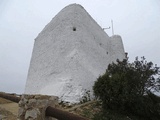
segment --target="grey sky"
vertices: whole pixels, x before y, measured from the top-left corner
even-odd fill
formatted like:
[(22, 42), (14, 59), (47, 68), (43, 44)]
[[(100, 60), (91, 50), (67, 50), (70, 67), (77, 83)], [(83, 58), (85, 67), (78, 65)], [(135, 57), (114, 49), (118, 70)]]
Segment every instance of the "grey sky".
[[(148, 61), (152, 61), (160, 66), (160, 8), (160, 0), (0, 0), (0, 91), (10, 92), (23, 93), (31, 56), (34, 42), (34, 38), (38, 35), (44, 27), (61, 9), (70, 4), (75, 3), (81, 4), (97, 22), (102, 28), (111, 26), (111, 18), (114, 22), (114, 33), (122, 36), (125, 51), (129, 53), (130, 61), (133, 61), (136, 56), (145, 56)], [(111, 30), (106, 30), (106, 33), (110, 36), (112, 35)]]

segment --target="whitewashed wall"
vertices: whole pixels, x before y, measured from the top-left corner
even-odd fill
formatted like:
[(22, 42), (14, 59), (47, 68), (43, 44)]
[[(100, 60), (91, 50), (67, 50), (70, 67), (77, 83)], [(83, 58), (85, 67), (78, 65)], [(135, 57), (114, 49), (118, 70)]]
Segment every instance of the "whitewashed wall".
[[(123, 45), (122, 40), (120, 36), (115, 36), (109, 37), (95, 21), (91, 17), (84, 9), (81, 5), (73, 4), (66, 7), (55, 16), (51, 21), (42, 31), (35, 40), (35, 42), (29, 69), (28, 74), (25, 91), (26, 94), (39, 94), (52, 95), (59, 96), (61, 100), (68, 101), (72, 103), (79, 102), (80, 98), (85, 94), (86, 90), (91, 90), (95, 80), (102, 74), (104, 73), (109, 63), (116, 60), (117, 58), (121, 60), (125, 57)], [(76, 31), (72, 30), (76, 27)]]

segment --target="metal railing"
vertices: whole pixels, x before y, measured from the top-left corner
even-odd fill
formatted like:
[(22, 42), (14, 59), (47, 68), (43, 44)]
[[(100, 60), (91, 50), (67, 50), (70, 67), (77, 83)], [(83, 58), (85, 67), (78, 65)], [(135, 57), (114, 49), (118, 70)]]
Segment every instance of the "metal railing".
[[(46, 114), (45, 112), (46, 116), (53, 117), (59, 120), (87, 120), (89, 119), (73, 114), (68, 112), (55, 108), (49, 106), (49, 107), (46, 108)], [(0, 97), (4, 98), (8, 100), (10, 100), (17, 103), (21, 100), (21, 98), (13, 95), (11, 95), (4, 93), (0, 93)]]
[(0, 97), (4, 98), (11, 101), (18, 103), (19, 102), (21, 98), (20, 97), (16, 97), (16, 96), (5, 93), (0, 93)]
[(58, 119), (59, 120), (87, 120), (87, 119), (74, 114), (64, 111), (63, 111), (59, 109), (54, 108), (49, 106), (48, 108), (47, 106), (46, 112), (46, 116), (50, 116)]

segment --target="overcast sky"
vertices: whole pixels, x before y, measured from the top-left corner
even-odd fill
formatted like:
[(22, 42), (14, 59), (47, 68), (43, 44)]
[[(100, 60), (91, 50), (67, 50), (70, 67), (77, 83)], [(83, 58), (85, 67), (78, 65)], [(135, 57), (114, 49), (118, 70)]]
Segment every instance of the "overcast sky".
[[(148, 61), (151, 61), (159, 66), (160, 66), (160, 0), (0, 0), (0, 91), (9, 92), (20, 93), (24, 92), (25, 83), (27, 78), (27, 74), (31, 57), (35, 37), (42, 31), (46, 24), (50, 22), (53, 17), (62, 9), (66, 6), (73, 3), (81, 4), (96, 21), (103, 28), (111, 26), (111, 19), (113, 19), (114, 27), (114, 33), (122, 36), (123, 42), (125, 50), (129, 55), (130, 61), (133, 61), (136, 56), (145, 56)], [(112, 35), (111, 30), (106, 30), (106, 33), (110, 36)]]

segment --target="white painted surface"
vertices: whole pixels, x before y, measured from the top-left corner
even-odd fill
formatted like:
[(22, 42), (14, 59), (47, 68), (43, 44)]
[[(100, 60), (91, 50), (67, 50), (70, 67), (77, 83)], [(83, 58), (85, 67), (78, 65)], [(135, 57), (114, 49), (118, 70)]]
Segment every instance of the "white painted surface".
[[(120, 36), (109, 37), (102, 29), (84, 9), (81, 5), (73, 4), (66, 7), (56, 15), (46, 27), (42, 31), (35, 40), (35, 42), (29, 69), (28, 74), (25, 91), (26, 94), (39, 94), (54, 95), (59, 96), (61, 100), (66, 101), (73, 103), (79, 102), (81, 98), (85, 93), (86, 90), (91, 90), (95, 80), (102, 74), (104, 73), (109, 63), (116, 60), (117, 58), (121, 60), (125, 57), (123, 45), (122, 41)], [(76, 31), (73, 31), (73, 28), (76, 28)]]

